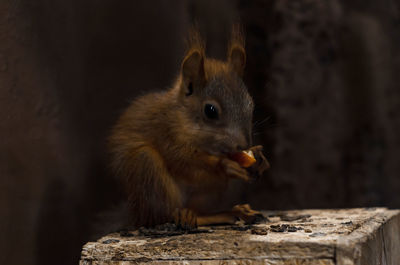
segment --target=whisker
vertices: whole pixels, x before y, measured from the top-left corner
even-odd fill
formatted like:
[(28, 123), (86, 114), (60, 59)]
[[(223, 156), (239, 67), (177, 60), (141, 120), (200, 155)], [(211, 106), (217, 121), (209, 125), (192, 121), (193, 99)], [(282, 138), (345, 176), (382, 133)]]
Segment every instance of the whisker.
[(273, 129), (282, 127), (282, 125), (277, 123), (273, 123), (275, 124), (267, 124), (269, 125), (261, 130), (261, 131), (256, 129), (254, 130), (253, 131), (252, 135), (254, 136), (267, 133), (268, 131), (266, 130), (270, 129)]
[(261, 125), (268, 121), (272, 118), (271, 114), (269, 117), (268, 115), (265, 119), (257, 121), (256, 120), (253, 124), (253, 127), (256, 127)]

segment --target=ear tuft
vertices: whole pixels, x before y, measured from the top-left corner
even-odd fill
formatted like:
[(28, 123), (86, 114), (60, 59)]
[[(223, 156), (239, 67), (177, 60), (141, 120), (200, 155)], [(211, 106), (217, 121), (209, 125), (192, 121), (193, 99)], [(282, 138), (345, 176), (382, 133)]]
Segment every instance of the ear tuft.
[(200, 52), (200, 53), (204, 55), (205, 53), (205, 42), (202, 37), (198, 28), (196, 25), (193, 25), (189, 30), (187, 38), (185, 40), (186, 54), (187, 54), (192, 50), (196, 50)]
[(243, 32), (242, 27), (238, 24), (237, 24), (232, 27), (231, 39), (229, 44), (228, 53), (228, 61), (234, 70), (238, 75), (242, 77), (243, 75), (246, 61), (245, 44)]

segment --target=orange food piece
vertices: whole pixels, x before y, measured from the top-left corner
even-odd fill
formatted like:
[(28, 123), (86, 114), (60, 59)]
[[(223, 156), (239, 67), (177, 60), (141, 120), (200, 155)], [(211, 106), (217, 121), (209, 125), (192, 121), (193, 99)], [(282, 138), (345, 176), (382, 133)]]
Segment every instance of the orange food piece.
[(250, 150), (246, 151), (243, 151), (235, 153), (231, 156), (231, 159), (237, 162), (240, 166), (245, 168), (249, 167), (255, 163), (256, 161), (256, 159), (255, 159), (252, 151)]

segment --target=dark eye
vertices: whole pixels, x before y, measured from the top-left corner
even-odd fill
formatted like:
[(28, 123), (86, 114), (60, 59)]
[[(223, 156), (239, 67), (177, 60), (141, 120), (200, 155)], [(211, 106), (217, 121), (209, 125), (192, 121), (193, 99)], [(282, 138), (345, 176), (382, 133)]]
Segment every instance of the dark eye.
[(207, 117), (207, 118), (215, 120), (219, 118), (218, 110), (214, 105), (210, 104), (205, 104), (204, 111), (204, 112)]

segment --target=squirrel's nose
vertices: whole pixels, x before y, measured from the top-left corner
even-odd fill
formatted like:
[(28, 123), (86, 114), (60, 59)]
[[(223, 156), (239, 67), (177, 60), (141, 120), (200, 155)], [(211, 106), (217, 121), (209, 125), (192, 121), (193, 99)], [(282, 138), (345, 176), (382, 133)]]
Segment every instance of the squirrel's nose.
[(248, 145), (244, 146), (246, 145), (239, 145), (236, 147), (236, 151), (242, 151), (248, 149), (247, 146)]
[(240, 151), (248, 149), (250, 147), (250, 143), (248, 139), (243, 135), (241, 135), (241, 136), (237, 138), (236, 147), (236, 151)]
[(250, 134), (240, 131), (242, 130), (236, 129), (234, 129), (229, 132), (230, 136), (230, 144), (233, 149), (232, 151), (242, 151), (248, 149), (251, 145), (251, 143)]

